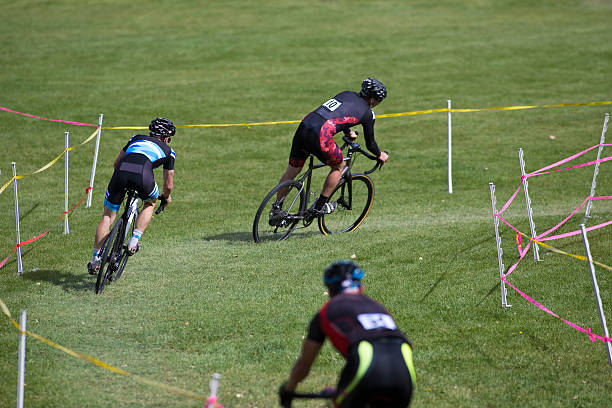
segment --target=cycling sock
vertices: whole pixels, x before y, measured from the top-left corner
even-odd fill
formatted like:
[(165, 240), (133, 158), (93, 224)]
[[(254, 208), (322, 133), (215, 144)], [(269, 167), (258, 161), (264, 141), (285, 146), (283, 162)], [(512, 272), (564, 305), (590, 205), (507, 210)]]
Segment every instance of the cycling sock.
[(92, 263), (98, 261), (100, 257), (100, 254), (101, 250), (97, 248), (94, 248), (92, 254)]
[(319, 211), (322, 210), (322, 209), (324, 205), (327, 201), (329, 197), (322, 195), (320, 195), (317, 200), (314, 208)]
[(136, 247), (143, 233), (140, 231), (136, 229), (134, 229), (132, 236), (129, 241), (128, 246), (130, 248), (132, 248)]

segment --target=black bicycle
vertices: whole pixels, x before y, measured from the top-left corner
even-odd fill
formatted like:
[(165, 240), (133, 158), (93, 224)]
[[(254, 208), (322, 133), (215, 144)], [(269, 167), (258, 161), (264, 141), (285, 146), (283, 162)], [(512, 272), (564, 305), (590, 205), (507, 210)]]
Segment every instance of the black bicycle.
[[(110, 282), (117, 281), (121, 276), (124, 270), (130, 255), (127, 250), (129, 238), (131, 237), (136, 221), (141, 209), (138, 205), (139, 200), (136, 191), (132, 190), (128, 190), (126, 194), (127, 198), (124, 202), (124, 210), (121, 216), (117, 218), (116, 222), (104, 242), (101, 249), (101, 259), (95, 289), (95, 294), (101, 294), (106, 284)], [(165, 198), (161, 195), (161, 204), (155, 212), (158, 215), (165, 207), (166, 203)]]
[[(322, 163), (313, 164), (314, 156), (310, 156), (308, 169), (296, 180), (288, 180), (279, 184), (270, 191), (263, 200), (255, 216), (253, 224), (253, 237), (255, 242), (276, 241), (287, 239), (300, 223), (306, 228), (317, 218), (320, 232), (325, 235), (353, 231), (358, 227), (369, 213), (373, 201), (374, 191), (374, 185), (372, 180), (368, 175), (381, 167), (382, 163), (378, 158), (363, 150), (358, 143), (346, 136), (342, 136), (344, 143), (340, 150), (348, 149), (344, 159), (346, 163), (342, 176), (337, 186), (329, 198), (327, 202), (336, 202), (338, 207), (331, 213), (325, 214), (318, 218), (314, 215), (310, 207), (317, 199), (311, 199), (311, 179), (313, 170), (327, 166)], [(371, 160), (376, 161), (376, 165), (368, 171), (353, 174), (351, 171), (358, 152)], [(287, 191), (283, 198), (276, 204), (278, 191)]]

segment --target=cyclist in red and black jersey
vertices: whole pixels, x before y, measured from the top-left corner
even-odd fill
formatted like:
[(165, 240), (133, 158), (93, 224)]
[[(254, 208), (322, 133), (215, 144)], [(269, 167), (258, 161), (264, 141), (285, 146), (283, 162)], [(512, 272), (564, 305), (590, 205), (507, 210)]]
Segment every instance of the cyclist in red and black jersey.
[[(331, 167), (330, 172), (325, 181), (322, 191), (313, 208), (313, 215), (320, 216), (325, 213), (333, 212), (336, 203), (326, 203), (340, 179), (345, 165), (341, 151), (334, 141), (333, 136), (339, 132), (343, 132), (354, 139), (358, 135), (349, 128), (358, 124), (362, 125), (366, 146), (382, 163), (386, 162), (388, 158), (387, 153), (381, 151), (375, 141), (374, 132), (375, 115), (372, 109), (380, 103), (387, 95), (386, 87), (379, 81), (373, 78), (368, 78), (362, 82), (361, 92), (344, 91), (338, 94), (304, 117), (295, 133), (292, 144), (288, 167), (278, 183), (294, 179), (300, 172), (306, 160), (310, 154), (314, 155), (322, 162)], [(287, 192), (280, 190), (273, 210), (281, 207), (280, 201)]]
[(412, 359), (412, 346), (403, 333), (398, 329), (394, 320), (385, 308), (377, 302), (364, 295), (361, 280), (364, 272), (355, 264), (349, 261), (342, 261), (329, 266), (324, 273), (324, 282), (327, 286), (330, 299), (311, 320), (307, 336), (303, 343), (301, 353), (292, 370), (288, 381), (281, 386), (279, 393), (282, 406), (290, 401), (298, 383), (305, 379), (326, 338), (330, 340), (333, 345), (346, 360), (346, 364), (341, 374), (333, 399), (335, 407), (403, 408), (409, 405), (414, 387), (415, 375)]

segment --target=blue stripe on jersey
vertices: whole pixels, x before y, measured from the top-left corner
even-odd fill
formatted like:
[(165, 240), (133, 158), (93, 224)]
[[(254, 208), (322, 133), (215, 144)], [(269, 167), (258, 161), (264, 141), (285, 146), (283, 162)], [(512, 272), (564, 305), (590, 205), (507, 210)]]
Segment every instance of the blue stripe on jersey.
[(174, 158), (175, 158), (175, 154), (174, 150), (171, 149), (171, 157)]
[(156, 144), (150, 141), (144, 140), (139, 140), (130, 145), (126, 151), (126, 154), (135, 153), (139, 153), (147, 156), (150, 161), (154, 162), (165, 157), (163, 150)]

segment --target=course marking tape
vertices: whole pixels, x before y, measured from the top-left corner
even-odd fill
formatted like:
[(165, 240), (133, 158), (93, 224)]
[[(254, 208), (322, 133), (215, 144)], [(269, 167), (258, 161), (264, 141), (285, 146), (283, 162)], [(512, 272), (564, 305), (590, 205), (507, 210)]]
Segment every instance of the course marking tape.
[(16, 327), (20, 334), (25, 334), (52, 347), (62, 351), (75, 358), (86, 361), (110, 371), (133, 379), (142, 383), (163, 389), (172, 393), (196, 400), (206, 402), (208, 398), (190, 391), (185, 390), (143, 377), (135, 375), (83, 353), (77, 352), (70, 349), (29, 331), (22, 331), (19, 323), (15, 321), (11, 315), (9, 310), (5, 303), (0, 298), (0, 307), (5, 315), (8, 317), (12, 324)]
[[(388, 118), (419, 115), (448, 112), (455, 113), (466, 113), (486, 111), (503, 111), (520, 110), (540, 108), (569, 107), (578, 106), (589, 106), (612, 105), (612, 101), (603, 101), (601, 102), (589, 102), (581, 103), (559, 104), (524, 106), (515, 106), (487, 108), (459, 109), (451, 109), (445, 108), (416, 111), (377, 115), (378, 118)], [(301, 122), (294, 120), (292, 121), (258, 122), (248, 123), (220, 124), (207, 124), (181, 125), (175, 126), (178, 128), (201, 128), (224, 127), (246, 127), (267, 125), (290, 124), (297, 124)], [(136, 126), (115, 126), (111, 127), (102, 127), (102, 129), (115, 130), (137, 130), (148, 129), (148, 127)]]
[[(10, 179), (0, 188), (0, 194), (2, 194), (7, 187), (15, 180), (17, 180), (25, 178), (41, 172), (46, 170), (60, 160), (65, 153), (74, 150), (80, 146), (73, 146), (66, 148), (53, 160), (34, 172), (29, 174), (15, 176)], [(101, 129), (97, 128), (87, 139), (80, 143), (80, 145), (84, 145), (93, 139)]]

